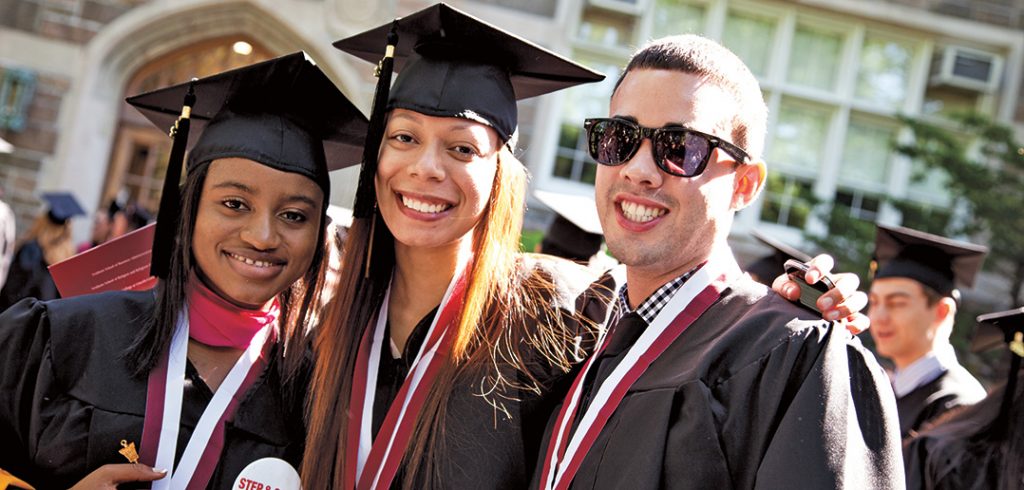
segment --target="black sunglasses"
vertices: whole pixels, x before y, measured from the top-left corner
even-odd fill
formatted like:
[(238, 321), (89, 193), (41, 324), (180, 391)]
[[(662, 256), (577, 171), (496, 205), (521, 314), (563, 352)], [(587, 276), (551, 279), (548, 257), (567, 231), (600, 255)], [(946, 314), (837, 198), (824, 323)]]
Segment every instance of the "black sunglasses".
[(740, 163), (746, 163), (751, 159), (744, 150), (733, 144), (716, 136), (679, 126), (670, 126), (659, 128), (647, 128), (629, 120), (614, 118), (591, 118), (585, 120), (589, 154), (599, 164), (610, 166), (622, 165), (634, 157), (645, 137), (652, 141), (652, 154), (657, 167), (671, 175), (681, 177), (694, 177), (700, 175), (705, 169), (712, 153), (715, 148), (720, 148)]

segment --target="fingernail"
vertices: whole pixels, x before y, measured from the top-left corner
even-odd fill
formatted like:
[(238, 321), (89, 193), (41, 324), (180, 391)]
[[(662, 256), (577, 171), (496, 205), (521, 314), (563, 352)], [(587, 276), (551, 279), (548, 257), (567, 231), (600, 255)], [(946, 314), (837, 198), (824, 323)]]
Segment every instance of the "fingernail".
[(805, 277), (806, 278), (808, 283), (811, 284), (815, 283), (820, 279), (820, 275), (817, 271), (811, 270), (813, 271), (808, 272)]
[(830, 297), (826, 297), (828, 296), (822, 298), (820, 302), (823, 309), (828, 309), (832, 308), (834, 304), (834, 300)]
[(832, 321), (838, 320), (840, 314), (836, 311), (832, 311), (826, 314), (826, 319)]
[(798, 287), (794, 285), (790, 284), (784, 287), (785, 291), (785, 293), (788, 297), (792, 297), (798, 294)]
[(166, 474), (168, 470), (164, 469), (159, 469), (153, 468), (153, 470), (152, 471), (158, 474)]

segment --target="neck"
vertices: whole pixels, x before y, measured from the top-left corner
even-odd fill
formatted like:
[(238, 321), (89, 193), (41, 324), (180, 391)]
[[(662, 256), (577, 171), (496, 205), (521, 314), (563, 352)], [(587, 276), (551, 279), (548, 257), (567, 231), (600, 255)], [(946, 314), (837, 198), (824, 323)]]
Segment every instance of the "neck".
[(627, 263), (626, 276), (628, 287), (628, 301), (630, 308), (635, 310), (642, 302), (648, 298), (659, 288), (674, 279), (692, 270), (709, 259), (713, 250), (718, 250), (717, 246), (679, 261), (673, 266), (668, 267), (656, 265), (649, 267), (630, 267)]
[(431, 248), (408, 246), (395, 242), (395, 268), (391, 288), (388, 308), (391, 338), (400, 351), (404, 352), (406, 342), (415, 327), (424, 316), (440, 304), (446, 291), (460, 264), (468, 258), (472, 251), (472, 236), (468, 235), (456, 243), (445, 247)]
[(195, 368), (201, 379), (205, 382), (212, 392), (216, 392), (218, 388), (239, 358), (245, 349), (230, 347), (217, 347), (208, 345), (190, 338), (188, 342), (187, 357)]

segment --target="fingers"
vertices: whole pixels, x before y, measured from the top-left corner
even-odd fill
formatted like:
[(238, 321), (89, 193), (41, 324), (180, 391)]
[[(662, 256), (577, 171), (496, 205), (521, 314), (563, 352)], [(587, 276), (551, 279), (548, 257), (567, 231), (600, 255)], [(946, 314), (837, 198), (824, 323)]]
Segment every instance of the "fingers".
[(826, 276), (829, 274), (834, 266), (834, 260), (830, 255), (822, 254), (815, 257), (806, 263), (811, 267), (805, 275), (805, 279), (808, 284), (813, 284), (819, 281), (821, 277)]
[(166, 470), (156, 470), (146, 465), (138, 464), (107, 464), (95, 470), (74, 486), (71, 490), (98, 489), (116, 489), (119, 483), (153, 481), (163, 478), (167, 474)]
[(800, 296), (800, 290), (798, 284), (791, 280), (787, 274), (782, 274), (774, 279), (772, 285), (772, 289), (785, 298), (791, 301), (797, 301)]
[(847, 329), (852, 335), (857, 335), (868, 329), (870, 326), (870, 320), (865, 314), (857, 313), (852, 315), (844, 320)]
[(864, 309), (868, 301), (867, 295), (863, 292), (856, 290), (859, 286), (859, 278), (853, 273), (841, 273), (831, 277), (836, 287), (824, 294), (817, 300), (816, 304), (826, 320), (835, 320), (848, 317)]

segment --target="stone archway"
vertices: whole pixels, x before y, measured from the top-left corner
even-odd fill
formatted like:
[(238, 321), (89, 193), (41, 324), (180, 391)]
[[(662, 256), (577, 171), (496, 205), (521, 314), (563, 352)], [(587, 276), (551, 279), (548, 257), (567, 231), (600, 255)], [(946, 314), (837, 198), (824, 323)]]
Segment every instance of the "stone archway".
[[(52, 188), (71, 188), (90, 207), (100, 202), (105, 191), (106, 170), (117, 135), (125, 87), (132, 76), (150, 62), (205, 40), (241, 34), (259, 41), (268, 52), (278, 55), (301, 50), (307, 51), (346, 94), (367, 98), (354, 100), (361, 107), (369, 107), (365, 68), (358, 59), (350, 63), (337, 53), (330, 44), (334, 37), (327, 29), (326, 22), (310, 26), (307, 21), (316, 15), (289, 15), (281, 3), (256, 0), (219, 1), (215, 0), (187, 0), (175, 2), (156, 2), (136, 8), (111, 23), (90, 42), (81, 61), (76, 82), (68, 98), (61, 125), (65, 132), (58, 145), (57, 151), (42, 179)], [(87, 219), (76, 225), (76, 235), (85, 236), (88, 225)], [(340, 192), (331, 192), (343, 198), (352, 192), (343, 185)]]

